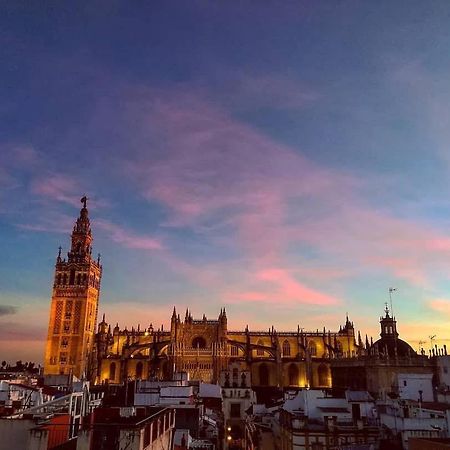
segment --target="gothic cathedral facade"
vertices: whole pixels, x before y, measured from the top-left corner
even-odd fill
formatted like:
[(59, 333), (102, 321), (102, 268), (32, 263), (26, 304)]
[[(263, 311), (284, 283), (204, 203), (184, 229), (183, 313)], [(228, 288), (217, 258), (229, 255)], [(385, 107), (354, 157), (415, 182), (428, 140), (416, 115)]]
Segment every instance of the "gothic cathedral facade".
[[(353, 323), (348, 320), (338, 331), (317, 330), (305, 332), (299, 327), (294, 331), (277, 331), (273, 327), (265, 331), (237, 330), (228, 330), (226, 310), (222, 309), (217, 319), (200, 318), (196, 320), (188, 310), (183, 321), (174, 308), (172, 316), (170, 330), (154, 329), (152, 325), (144, 328), (120, 329), (118, 325), (113, 328), (104, 320), (99, 324), (97, 336), (98, 383), (120, 384), (128, 379), (170, 379), (178, 372), (188, 373), (191, 380), (199, 380), (210, 383), (216, 383), (220, 378), (222, 373), (229, 371), (230, 367), (237, 368), (236, 373), (250, 373), (252, 387), (287, 387), (291, 388), (310, 387), (328, 388), (332, 386), (330, 365), (333, 358), (345, 356), (356, 356), (359, 346), (355, 339)], [(229, 379), (230, 386), (239, 385), (240, 380)]]

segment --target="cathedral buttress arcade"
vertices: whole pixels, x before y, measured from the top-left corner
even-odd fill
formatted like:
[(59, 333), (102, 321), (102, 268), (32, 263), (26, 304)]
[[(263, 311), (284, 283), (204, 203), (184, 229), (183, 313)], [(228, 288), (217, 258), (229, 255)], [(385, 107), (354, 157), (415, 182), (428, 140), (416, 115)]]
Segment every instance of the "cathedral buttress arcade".
[(217, 319), (211, 320), (204, 315), (201, 319), (194, 319), (191, 312), (187, 310), (183, 321), (173, 308), (170, 330), (159, 329), (155, 330), (151, 324), (148, 328), (120, 329), (118, 325), (112, 330), (105, 320), (100, 323), (97, 337), (98, 373), (97, 382), (115, 384), (121, 383), (127, 379), (169, 379), (177, 372), (187, 372), (191, 380), (201, 380), (205, 382), (218, 382), (222, 371), (227, 370), (230, 364), (239, 365), (241, 369), (250, 372), (252, 385), (256, 387), (332, 387), (330, 363), (333, 358), (356, 355), (359, 348), (355, 338), (353, 323), (348, 320), (338, 331), (321, 331), (305, 332), (299, 327), (294, 331), (277, 332), (273, 327), (265, 331), (250, 331), (248, 327), (242, 331), (228, 331), (226, 311), (222, 309)]

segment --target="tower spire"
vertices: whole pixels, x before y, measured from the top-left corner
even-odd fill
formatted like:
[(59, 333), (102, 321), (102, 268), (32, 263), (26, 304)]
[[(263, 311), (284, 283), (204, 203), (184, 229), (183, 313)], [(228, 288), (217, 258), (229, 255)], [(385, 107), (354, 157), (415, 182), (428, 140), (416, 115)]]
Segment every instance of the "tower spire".
[(87, 207), (87, 197), (85, 196), (80, 200), (83, 206), (73, 228), (71, 239), (71, 249), (68, 255), (69, 262), (89, 262), (92, 249), (92, 236), (89, 215)]

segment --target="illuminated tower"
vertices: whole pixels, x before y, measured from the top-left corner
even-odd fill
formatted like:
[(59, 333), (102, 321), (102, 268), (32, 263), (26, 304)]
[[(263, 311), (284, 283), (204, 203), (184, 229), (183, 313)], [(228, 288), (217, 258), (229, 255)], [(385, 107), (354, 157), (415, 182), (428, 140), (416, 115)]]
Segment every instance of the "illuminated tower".
[(71, 248), (67, 255), (67, 260), (61, 257), (61, 246), (56, 260), (54, 280), (44, 366), (44, 374), (68, 374), (72, 373), (79, 378), (83, 377), (90, 377), (91, 364), (91, 356), (96, 328), (98, 305), (102, 268), (100, 264), (100, 254), (96, 262), (92, 258), (92, 237), (88, 211), (86, 205), (88, 199), (84, 196), (81, 200), (83, 207), (73, 229), (71, 237)]

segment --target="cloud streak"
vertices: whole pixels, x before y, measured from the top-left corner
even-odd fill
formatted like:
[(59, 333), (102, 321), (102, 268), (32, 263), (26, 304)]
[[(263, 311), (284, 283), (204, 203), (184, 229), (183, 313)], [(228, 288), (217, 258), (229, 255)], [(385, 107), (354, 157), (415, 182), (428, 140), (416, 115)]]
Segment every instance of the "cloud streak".
[(18, 309), (18, 307), (11, 305), (0, 305), (0, 316), (13, 315), (17, 313)]
[(115, 242), (127, 248), (143, 250), (163, 250), (163, 245), (160, 240), (146, 236), (138, 235), (115, 224), (104, 219), (97, 219), (95, 222), (96, 227), (102, 230), (105, 235), (114, 242)]
[(66, 175), (49, 173), (45, 176), (37, 177), (32, 181), (30, 189), (32, 194), (44, 198), (69, 204), (78, 207), (80, 204), (78, 199), (80, 191), (82, 192), (78, 181), (71, 177)]

